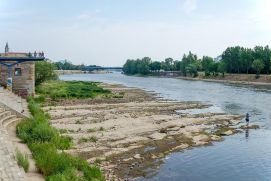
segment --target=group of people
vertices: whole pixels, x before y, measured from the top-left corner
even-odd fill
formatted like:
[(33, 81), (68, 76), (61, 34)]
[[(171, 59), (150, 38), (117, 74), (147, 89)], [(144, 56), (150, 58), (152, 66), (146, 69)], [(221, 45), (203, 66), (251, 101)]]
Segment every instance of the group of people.
[(44, 57), (44, 52), (43, 51), (41, 52), (36, 52), (36, 51), (32, 54), (30, 51), (28, 54), (29, 57)]

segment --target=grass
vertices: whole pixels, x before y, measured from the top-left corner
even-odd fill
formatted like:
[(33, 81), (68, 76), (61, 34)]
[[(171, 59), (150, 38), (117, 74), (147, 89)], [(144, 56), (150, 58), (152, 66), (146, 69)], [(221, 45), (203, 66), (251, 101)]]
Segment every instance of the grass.
[[(32, 115), (32, 118), (26, 119), (18, 124), (16, 128), (16, 132), (18, 136), (26, 143), (32, 152), (34, 158), (36, 162), (37, 167), (41, 173), (45, 176), (47, 181), (65, 181), (69, 180), (74, 181), (89, 181), (96, 180), (103, 181), (104, 178), (99, 168), (88, 164), (87, 161), (83, 160), (80, 158), (72, 156), (64, 152), (64, 150), (69, 149), (72, 145), (72, 141), (70, 137), (61, 136), (59, 131), (54, 128), (49, 124), (49, 120), (50, 116), (43, 111), (40, 106), (40, 100), (36, 100), (30, 97), (28, 100), (29, 109)], [(92, 137), (88, 140), (94, 140)], [(24, 163), (26, 161), (20, 161), (20, 162)]]
[(40, 96), (39, 97), (40, 102), (46, 100), (44, 99), (49, 98), (53, 100), (65, 99), (78, 98), (93, 98), (99, 95), (106, 95), (111, 93), (110, 91), (98, 86), (98, 83), (79, 81), (47, 81), (47, 82), (40, 84), (42, 85), (37, 86), (36, 91)]
[(96, 129), (92, 128), (91, 128), (86, 131), (89, 133), (96, 132)]
[(19, 166), (23, 167), (24, 171), (27, 172), (28, 172), (29, 168), (29, 160), (27, 154), (23, 154), (18, 150), (16, 148), (16, 159)]
[(100, 131), (105, 131), (105, 128), (104, 127), (100, 127), (99, 130)]
[[(91, 128), (87, 130), (88, 133), (92, 133), (97, 131), (95, 128)], [(100, 131), (105, 131), (105, 128), (103, 127), (101, 127), (97, 130)]]
[(83, 137), (79, 139), (79, 143), (92, 142), (97, 142), (98, 140), (98, 138), (94, 136), (89, 136), (91, 137)]
[(74, 123), (77, 124), (81, 124), (83, 123), (79, 120), (78, 120)]
[(60, 134), (63, 134), (68, 132), (68, 130), (66, 129), (59, 129)]

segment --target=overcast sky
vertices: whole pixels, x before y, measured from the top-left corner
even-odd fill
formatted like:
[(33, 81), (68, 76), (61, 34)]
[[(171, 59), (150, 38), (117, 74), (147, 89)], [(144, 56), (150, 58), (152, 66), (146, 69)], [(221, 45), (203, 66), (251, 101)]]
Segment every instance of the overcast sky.
[(265, 0), (0, 0), (0, 46), (4, 52), (5, 42), (9, 42), (11, 51), (26, 51), (43, 50), (48, 58), (56, 61), (66, 59), (76, 64), (94, 64), (106, 66), (121, 66), (128, 58), (140, 58), (147, 56), (160, 61), (168, 57), (181, 60), (182, 55), (190, 50), (200, 56), (207, 55), (215, 57), (221, 54), (226, 47), (238, 45), (248, 47), (271, 44), (271, 0)]

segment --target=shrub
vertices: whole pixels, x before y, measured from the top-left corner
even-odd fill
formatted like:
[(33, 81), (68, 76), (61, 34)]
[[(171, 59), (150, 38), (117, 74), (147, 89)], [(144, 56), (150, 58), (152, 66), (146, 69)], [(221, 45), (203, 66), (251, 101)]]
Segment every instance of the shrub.
[(53, 141), (54, 143), (57, 147), (57, 149), (65, 150), (70, 148), (72, 145), (72, 139), (71, 137), (63, 136), (55, 136)]
[(17, 124), (16, 129), (16, 133), (18, 136), (20, 138), (26, 143), (30, 141), (32, 139), (31, 136), (34, 125), (34, 121), (30, 119), (26, 119)]
[[(90, 166), (86, 161), (70, 155), (66, 153), (59, 151), (70, 148), (72, 144), (72, 139), (69, 137), (61, 136), (57, 130), (50, 126), (49, 121), (49, 116), (43, 111), (38, 103), (32, 98), (28, 98), (29, 106), (29, 110), (31, 111), (33, 118), (24, 120), (17, 125), (16, 130), (17, 135), (26, 143), (27, 143), (31, 151), (32, 151), (33, 157), (36, 161), (36, 164), (41, 173), (45, 175), (47, 180), (54, 181), (77, 181), (94, 180), (98, 180), (103, 181), (104, 179), (102, 175), (100, 170), (96, 167)], [(28, 161), (26, 156), (18, 155), (19, 160), (21, 165), (27, 165)], [(97, 141), (97, 137), (91, 137), (87, 140), (93, 141)], [(25, 168), (28, 166), (22, 166)]]
[(27, 172), (28, 172), (29, 168), (29, 162), (27, 154), (23, 155), (19, 150), (16, 150), (16, 159), (19, 166), (23, 167), (24, 171)]
[(47, 80), (55, 80), (59, 77), (58, 76), (55, 72), (56, 68), (54, 64), (50, 62), (46, 61), (35, 62), (35, 84), (38, 85)]
[(67, 170), (66, 170), (62, 173), (58, 173), (54, 175), (50, 176), (49, 176), (47, 180), (50, 181), (79, 181), (83, 180), (78, 178), (74, 169), (69, 169)]
[(59, 99), (72, 98), (92, 98), (98, 95), (102, 94), (109, 94), (112, 93), (108, 90), (106, 90), (101, 87), (99, 87), (97, 83), (90, 82), (76, 81), (66, 81), (68, 82), (62, 81), (47, 81), (40, 85), (36, 88), (36, 92), (43, 96), (48, 97), (55, 101)]
[(32, 141), (39, 142), (49, 142), (54, 138), (57, 136), (57, 132), (54, 128), (50, 127), (51, 126), (47, 123), (41, 123), (39, 124), (38, 124), (33, 128), (32, 137), (34, 140)]

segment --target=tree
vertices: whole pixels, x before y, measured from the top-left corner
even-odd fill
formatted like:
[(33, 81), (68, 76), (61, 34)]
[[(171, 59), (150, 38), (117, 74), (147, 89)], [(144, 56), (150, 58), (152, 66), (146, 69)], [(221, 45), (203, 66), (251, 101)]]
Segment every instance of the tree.
[(149, 66), (151, 71), (160, 71), (161, 67), (161, 63), (157, 61), (155, 61), (151, 63), (150, 64)]
[(150, 70), (150, 66), (149, 66), (151, 62), (151, 59), (148, 57), (144, 57), (143, 59), (131, 60), (127, 60), (123, 67), (123, 71), (124, 73), (129, 75), (140, 74), (145, 75), (149, 74)]
[(136, 62), (137, 72), (140, 74), (145, 75), (149, 74), (150, 70), (149, 67), (151, 60), (149, 57), (144, 57), (144, 58), (140, 60), (139, 58)]
[(171, 71), (173, 68), (173, 59), (171, 58), (166, 58), (165, 61), (162, 62), (162, 66), (161, 64), (163, 70), (166, 71)]
[(185, 77), (187, 73), (187, 70), (191, 69), (191, 67), (187, 68), (190, 64), (195, 64), (197, 61), (197, 55), (196, 55), (192, 53), (190, 51), (188, 55), (184, 54), (182, 60), (182, 64), (181, 62), (180, 69), (181, 71), (184, 75)]
[(187, 72), (191, 75), (189, 76), (196, 77), (198, 76), (197, 66), (196, 63), (192, 63), (190, 64), (185, 68), (187, 69), (186, 72)]
[(205, 76), (208, 76), (210, 74), (211, 70), (211, 66), (214, 61), (213, 58), (207, 56), (203, 56), (201, 63), (202, 63), (202, 67), (205, 73)]
[(35, 85), (38, 85), (45, 81), (50, 80), (54, 80), (58, 79), (58, 76), (56, 72), (55, 73), (56, 68), (54, 64), (48, 61), (40, 61), (35, 63)]
[(210, 66), (210, 73), (214, 74), (212, 75), (215, 76), (216, 76), (218, 72), (218, 68), (219, 62), (212, 62)]
[(128, 59), (124, 65), (123, 68), (123, 72), (126, 74), (131, 74), (131, 75), (136, 73), (135, 61), (133, 60)]
[(261, 59), (258, 59), (254, 60), (252, 64), (252, 68), (256, 71), (256, 78), (259, 78), (260, 77), (260, 73), (263, 68), (264, 70), (264, 64), (262, 60)]
[(253, 55), (253, 50), (249, 48), (246, 48), (246, 50), (245, 48), (243, 52), (242, 50), (241, 57), (243, 63), (244, 69), (243, 73), (244, 72), (248, 74), (251, 68), (253, 60), (254, 60)]
[(218, 63), (218, 72), (220, 72), (224, 78), (225, 75), (226, 67), (226, 64), (225, 63), (221, 61), (221, 62)]
[(174, 66), (173, 70), (176, 71), (180, 71), (181, 63), (181, 61), (176, 60), (175, 62), (174, 60), (174, 65), (172, 66)]

